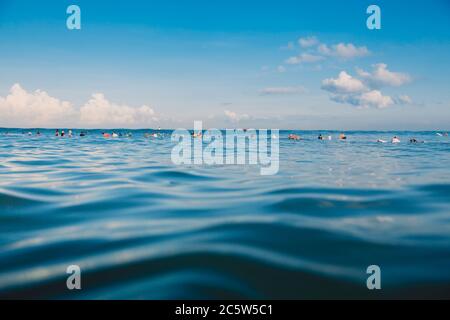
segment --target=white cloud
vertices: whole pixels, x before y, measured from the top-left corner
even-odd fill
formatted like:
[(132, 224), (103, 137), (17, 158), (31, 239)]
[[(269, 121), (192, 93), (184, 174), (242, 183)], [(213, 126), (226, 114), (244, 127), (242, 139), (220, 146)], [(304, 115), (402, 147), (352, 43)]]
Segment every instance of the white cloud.
[(239, 114), (233, 111), (227, 110), (225, 110), (224, 113), (227, 118), (231, 121), (234, 122), (238, 122), (242, 120), (246, 120), (250, 119), (250, 116), (247, 114)]
[(319, 42), (318, 39), (314, 36), (308, 36), (310, 37), (300, 38), (298, 41), (299, 45), (303, 48), (308, 48), (316, 45), (320, 43)]
[(154, 110), (148, 106), (144, 105), (138, 108), (134, 108), (126, 105), (120, 105), (112, 103), (106, 99), (104, 95), (100, 93), (92, 94), (92, 97), (85, 105), (80, 108), (80, 119), (82, 124), (91, 127), (112, 127), (123, 126), (128, 127), (143, 126), (157, 120)]
[(346, 72), (342, 71), (337, 78), (330, 78), (322, 81), (322, 89), (331, 93), (330, 98), (334, 101), (361, 107), (365, 107), (386, 108), (392, 105), (399, 104), (411, 104), (412, 100), (409, 96), (403, 95), (393, 98), (384, 94), (376, 88), (382, 85), (399, 86), (411, 80), (406, 74), (390, 72), (385, 64), (374, 65), (374, 73), (369, 73), (363, 70), (358, 69), (357, 72), (361, 80), (350, 75)]
[(339, 103), (349, 104), (357, 107), (366, 108), (372, 107), (377, 108), (387, 108), (395, 103), (393, 99), (389, 96), (384, 96), (380, 91), (376, 90), (371, 90), (373, 91), (368, 91), (363, 93), (355, 94), (332, 94), (331, 97), (332, 100)]
[(358, 79), (353, 77), (343, 70), (336, 79), (330, 78), (322, 81), (322, 89), (326, 90), (333, 93), (356, 93), (365, 91), (367, 89), (363, 82)]
[(369, 107), (384, 108), (388, 107), (394, 103), (393, 99), (389, 96), (383, 96), (381, 92), (377, 90), (373, 90), (368, 92), (363, 93), (360, 97), (359, 105), (363, 107)]
[(357, 47), (350, 43), (346, 44), (344, 43), (340, 43), (330, 47), (326, 44), (322, 44), (318, 46), (318, 52), (322, 54), (322, 55), (335, 57), (345, 59), (349, 59), (366, 56), (370, 54), (370, 51), (365, 46)]
[(324, 59), (322, 56), (315, 55), (307, 53), (302, 53), (302, 54), (288, 58), (285, 62), (288, 64), (294, 64), (307, 63), (311, 63), (320, 61)]
[(400, 86), (407, 83), (411, 81), (411, 77), (406, 73), (392, 72), (387, 69), (387, 65), (383, 63), (373, 65), (373, 72), (371, 73), (365, 71), (361, 69), (357, 69), (357, 72), (361, 78), (368, 82), (373, 86)]
[[(316, 36), (309, 36), (307, 37), (299, 38), (298, 43), (300, 48), (305, 49), (300, 54), (290, 57), (284, 61), (285, 64), (294, 65), (309, 63), (314, 63), (331, 58), (335, 58), (343, 60), (347, 60), (355, 58), (367, 56), (371, 53), (366, 46), (356, 46), (351, 43), (341, 43), (330, 45), (320, 42)], [(287, 47), (281, 47), (287, 49), (293, 49), (294, 47), (291, 41)]]
[(92, 98), (84, 105), (80, 108), (76, 108), (69, 102), (60, 100), (50, 96), (44, 91), (38, 90), (29, 93), (18, 84), (14, 84), (10, 90), (10, 93), (4, 98), (0, 96), (0, 126), (9, 127), (77, 127), (81, 128), (96, 127), (100, 128), (113, 127), (144, 127), (150, 125), (153, 121), (157, 120), (153, 109), (144, 105), (138, 108), (134, 108), (126, 105), (120, 105), (109, 102), (102, 93), (92, 95)]
[(68, 102), (59, 100), (48, 95), (45, 91), (37, 90), (33, 92), (28, 92), (21, 87), (20, 84), (14, 84), (11, 88), (9, 94), (4, 98), (0, 96), (0, 125), (7, 127), (51, 127), (57, 123), (67, 123), (69, 119), (76, 115), (76, 111), (72, 105)]
[(263, 95), (277, 95), (296, 94), (304, 93), (307, 91), (304, 87), (300, 86), (298, 87), (270, 87), (262, 89), (260, 92)]

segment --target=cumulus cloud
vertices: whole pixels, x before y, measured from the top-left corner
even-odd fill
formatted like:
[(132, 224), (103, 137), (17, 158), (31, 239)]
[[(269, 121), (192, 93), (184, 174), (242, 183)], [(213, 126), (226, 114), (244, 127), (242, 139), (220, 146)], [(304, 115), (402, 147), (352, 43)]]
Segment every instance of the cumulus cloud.
[(389, 96), (384, 96), (380, 91), (376, 90), (371, 90), (373, 91), (366, 92), (361, 95), (359, 99), (360, 100), (359, 105), (363, 107), (368, 107), (385, 108), (393, 104), (394, 103), (393, 99)]
[(387, 65), (388, 64), (381, 63), (373, 65), (373, 73), (367, 72), (361, 69), (357, 69), (358, 75), (363, 79), (368, 82), (373, 86), (400, 86), (407, 83), (411, 81), (411, 77), (406, 73), (394, 72), (388, 70)]
[(320, 61), (324, 59), (322, 56), (315, 55), (307, 53), (302, 53), (302, 54), (288, 58), (285, 62), (288, 64), (295, 65), (293, 64), (307, 63), (311, 63)]
[(366, 56), (370, 54), (370, 51), (364, 46), (358, 47), (351, 43), (339, 43), (330, 47), (326, 44), (320, 44), (318, 47), (318, 52), (323, 55), (335, 57), (345, 59), (349, 59)]
[(409, 81), (409, 77), (404, 74), (390, 72), (385, 64), (378, 64), (374, 66), (374, 73), (369, 73), (362, 70), (358, 70), (359, 79), (350, 75), (344, 71), (340, 72), (337, 78), (330, 78), (322, 80), (322, 89), (331, 93), (330, 97), (334, 102), (349, 104), (354, 106), (367, 108), (371, 107), (378, 108), (386, 108), (392, 105), (399, 104), (411, 104), (412, 100), (409, 96), (405, 95), (394, 97), (383, 95), (381, 91), (377, 89), (380, 85), (393, 86), (399, 86)]
[(242, 120), (246, 120), (250, 119), (250, 116), (247, 114), (239, 114), (233, 111), (227, 110), (225, 110), (224, 113), (227, 119), (228, 119), (233, 122), (238, 122)]
[(118, 105), (107, 100), (104, 95), (100, 93), (94, 94), (90, 100), (80, 108), (76, 108), (69, 102), (58, 99), (41, 90), (37, 90), (33, 92), (29, 92), (24, 89), (18, 84), (14, 84), (11, 88), (9, 94), (4, 98), (0, 96), (0, 126), (9, 127), (94, 127), (102, 128), (111, 127), (134, 127), (147, 126), (157, 119), (154, 111), (151, 107), (144, 105), (138, 108), (134, 108), (126, 105)]
[(314, 36), (308, 36), (310, 37), (300, 38), (298, 41), (299, 45), (303, 48), (307, 48), (312, 47), (318, 44), (319, 44), (319, 40)]
[(367, 89), (361, 80), (355, 78), (350, 75), (346, 72), (342, 71), (336, 79), (330, 78), (322, 81), (322, 89), (329, 91), (333, 93), (356, 93), (364, 91)]
[(57, 123), (66, 123), (76, 115), (76, 111), (72, 104), (66, 101), (62, 101), (56, 98), (50, 96), (47, 92), (39, 90), (32, 92), (28, 92), (21, 87), (20, 84), (14, 84), (11, 88), (9, 94), (4, 98), (0, 96), (0, 125), (7, 127), (15, 126), (20, 127), (50, 127)]
[(262, 95), (278, 95), (297, 94), (304, 93), (307, 91), (304, 87), (300, 86), (296, 87), (268, 87), (261, 90), (260, 93)]
[(125, 105), (118, 105), (107, 100), (104, 95), (100, 93), (97, 93), (92, 95), (91, 99), (86, 104), (80, 108), (80, 119), (83, 124), (90, 127), (108, 127), (123, 126), (128, 127), (143, 126), (157, 120), (154, 110), (148, 106), (144, 105), (140, 107), (135, 108)]
[(380, 91), (376, 90), (372, 90), (358, 94), (334, 94), (330, 97), (334, 102), (349, 104), (357, 107), (366, 108), (372, 107), (381, 109), (382, 108), (387, 108), (395, 103), (393, 99), (389, 96), (384, 96)]

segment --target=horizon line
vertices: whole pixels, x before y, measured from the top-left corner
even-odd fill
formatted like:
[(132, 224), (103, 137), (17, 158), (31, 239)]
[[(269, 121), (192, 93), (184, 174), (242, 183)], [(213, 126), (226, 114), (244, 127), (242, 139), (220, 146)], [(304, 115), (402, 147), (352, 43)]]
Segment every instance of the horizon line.
[[(300, 129), (296, 128), (288, 129), (266, 128), (237, 128), (216, 128), (212, 127), (202, 129), (202, 131), (213, 130), (211, 129), (222, 130), (266, 130), (273, 131), (271, 130), (288, 131), (318, 131), (341, 132), (397, 132), (401, 131), (408, 132), (450, 132), (450, 129), (426, 129), (422, 130), (404, 129), (350, 129), (346, 130), (340, 129)], [(122, 128), (118, 127), (114, 128), (78, 128), (74, 127), (60, 128), (55, 127), (51, 128), (39, 127), (0, 127), (0, 130), (66, 130), (89, 131), (125, 130), (130, 131), (139, 131), (146, 130), (163, 131), (186, 130), (190, 130), (194, 131), (194, 128)]]

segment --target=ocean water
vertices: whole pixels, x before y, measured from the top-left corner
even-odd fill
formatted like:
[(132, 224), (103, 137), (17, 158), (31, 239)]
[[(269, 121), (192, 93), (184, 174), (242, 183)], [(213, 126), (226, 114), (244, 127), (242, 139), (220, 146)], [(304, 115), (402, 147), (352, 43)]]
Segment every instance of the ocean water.
[[(0, 129), (0, 298), (113, 299), (165, 299), (276, 298), (450, 298), (450, 138), (431, 132), (347, 132), (348, 141), (337, 141), (337, 132), (320, 132), (335, 137), (330, 141), (318, 141), (316, 131), (298, 132), (305, 140), (292, 142), (286, 138), (291, 131), (280, 131), (280, 169), (276, 176), (261, 176), (258, 166), (244, 165), (209, 166), (205, 165), (173, 165), (170, 156), (173, 147), (168, 130), (159, 138), (144, 138), (144, 131), (134, 131), (131, 138), (104, 139), (98, 131), (88, 131), (87, 137), (55, 138), (52, 130), (41, 130), (42, 136), (28, 136), (20, 130)], [(82, 271), (82, 289), (71, 291), (66, 288), (66, 267), (78, 264)], [(368, 265), (378, 265), (381, 269), (381, 290), (368, 290), (366, 285)], [(378, 138), (388, 140), (395, 135), (401, 138), (401, 144), (375, 143)], [(407, 143), (413, 137), (426, 143)]]

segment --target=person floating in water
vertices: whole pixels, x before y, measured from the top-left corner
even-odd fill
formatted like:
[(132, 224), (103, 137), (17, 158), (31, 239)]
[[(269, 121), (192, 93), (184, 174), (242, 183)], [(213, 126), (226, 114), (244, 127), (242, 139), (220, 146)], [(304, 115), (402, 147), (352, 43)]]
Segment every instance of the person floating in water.
[(57, 137), (61, 135), (60, 134), (59, 129), (56, 129), (55, 133), (55, 137), (56, 135)]
[(36, 135), (39, 136), (41, 135), (40, 131), (38, 130), (37, 129)]
[(61, 137), (64, 137), (65, 136), (65, 132), (63, 129), (61, 132)]
[(323, 138), (322, 134), (319, 134), (318, 138), (319, 140), (323, 140)]
[(293, 134), (289, 134), (288, 137), (289, 140), (301, 140), (301, 137), (299, 135)]
[(73, 130), (69, 129), (68, 134), (69, 138), (73, 137), (72, 136), (72, 131)]
[(108, 133), (103, 132), (102, 134), (104, 138), (109, 138), (112, 136)]
[(416, 138), (412, 138), (408, 141), (411, 143), (424, 143), (424, 141), (417, 140)]
[(393, 143), (400, 143), (400, 139), (396, 136), (394, 136), (391, 141)]
[(344, 133), (340, 133), (339, 138), (341, 140), (346, 140), (347, 138)]
[(86, 136), (86, 132), (82, 131), (81, 133), (80, 131), (80, 137), (82, 137)]

